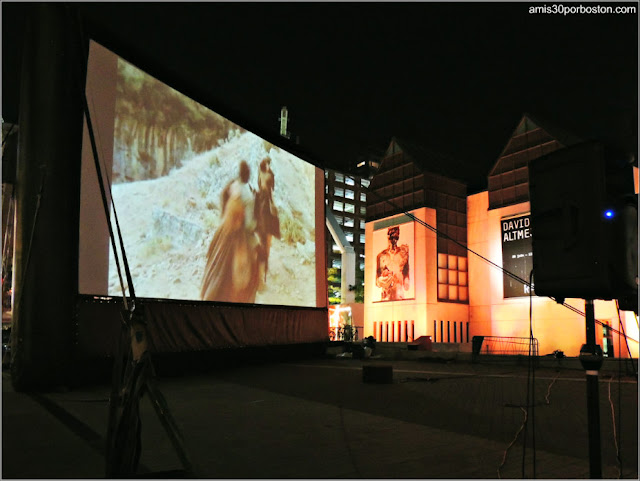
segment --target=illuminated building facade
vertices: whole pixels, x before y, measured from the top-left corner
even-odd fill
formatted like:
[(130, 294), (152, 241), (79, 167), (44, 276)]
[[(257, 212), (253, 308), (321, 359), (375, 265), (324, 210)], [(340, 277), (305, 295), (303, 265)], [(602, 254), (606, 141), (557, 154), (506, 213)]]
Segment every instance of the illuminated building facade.
[[(456, 161), (398, 139), (393, 139), (376, 175), (372, 178), (366, 219), (365, 290), (365, 336), (372, 335), (380, 342), (405, 342), (429, 335), (435, 343), (470, 344), (473, 336), (494, 336), (502, 338), (528, 338), (530, 333), (529, 310), (532, 306), (531, 327), (541, 355), (560, 350), (569, 356), (577, 356), (585, 338), (585, 319), (576, 310), (584, 312), (584, 299), (566, 299), (574, 311), (549, 298), (530, 296), (526, 286), (503, 273), (502, 268), (527, 281), (532, 265), (532, 253), (528, 180), (528, 162), (538, 157), (579, 142), (578, 138), (563, 133), (524, 115), (489, 174), (487, 190), (469, 195), (465, 183), (447, 174), (447, 169), (456, 170)], [(638, 324), (633, 312), (620, 311), (620, 322), (615, 302), (596, 300), (597, 340), (607, 356), (628, 357), (625, 340), (618, 341), (618, 333), (624, 329), (632, 356), (638, 357)], [(470, 350), (469, 345), (459, 348)]]

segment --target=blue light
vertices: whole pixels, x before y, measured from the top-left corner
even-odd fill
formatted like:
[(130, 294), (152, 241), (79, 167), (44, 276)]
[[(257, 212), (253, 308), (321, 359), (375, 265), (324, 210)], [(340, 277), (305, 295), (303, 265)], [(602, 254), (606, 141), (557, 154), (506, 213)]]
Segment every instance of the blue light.
[(613, 218), (614, 216), (614, 211), (609, 209), (605, 211), (604, 216), (607, 218)]

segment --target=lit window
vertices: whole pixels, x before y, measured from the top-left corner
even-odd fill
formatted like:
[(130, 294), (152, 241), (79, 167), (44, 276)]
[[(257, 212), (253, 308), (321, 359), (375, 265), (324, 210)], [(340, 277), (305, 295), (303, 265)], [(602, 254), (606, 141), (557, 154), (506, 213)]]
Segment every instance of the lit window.
[(365, 257), (366, 256), (362, 253), (360, 253), (359, 256), (360, 258), (364, 259)]
[(344, 206), (342, 202), (336, 201), (334, 199), (333, 206), (333, 210), (339, 211), (343, 211), (344, 210)]
[(344, 195), (344, 189), (339, 187), (334, 187), (334, 195), (336, 196), (343, 197)]
[(360, 194), (360, 201), (362, 202), (366, 202), (366, 193), (362, 192)]
[(348, 199), (354, 199), (355, 195), (353, 190), (347, 189), (345, 191), (345, 197)]
[(336, 171), (335, 176), (335, 181), (338, 182), (344, 182), (344, 175), (341, 173), (337, 173)]
[(348, 185), (355, 185), (355, 181), (354, 181), (353, 177), (351, 177), (347, 176), (345, 179), (345, 184)]
[(325, 194), (328, 194), (328, 185), (325, 184)]
[(342, 216), (336, 215), (335, 214), (335, 218), (338, 223), (338, 224), (342, 225), (344, 224), (344, 220)]
[(360, 234), (360, 243), (363, 244), (365, 243), (365, 236), (364, 234)]
[(361, 184), (363, 187), (368, 188), (370, 184), (370, 181), (367, 179), (361, 179)]
[(345, 234), (346, 238), (349, 242), (353, 242), (353, 233), (349, 232), (346, 232)]
[(332, 247), (332, 251), (335, 252), (340, 252), (340, 248), (336, 245), (338, 244), (333, 243)]
[(360, 222), (360, 229), (363, 230), (365, 229), (365, 221), (361, 219)]
[(365, 267), (364, 262), (361, 262), (359, 265), (359, 269), (362, 271), (364, 271)]
[(442, 301), (451, 301), (468, 303), (468, 283), (467, 260), (465, 257), (461, 257), (439, 253), (438, 256), (438, 268), (437, 272), (438, 288), (438, 298)]
[(350, 217), (345, 217), (344, 226), (347, 227), (354, 227), (354, 219)]
[(329, 173), (326, 169), (324, 173), (325, 175), (325, 179), (327, 179), (329, 175)]
[(341, 259), (337, 258), (332, 260), (332, 267), (335, 268), (341, 268)]
[(353, 204), (345, 203), (344, 206), (344, 212), (351, 213), (355, 213), (355, 207)]
[(366, 208), (365, 206), (361, 206), (360, 209), (360, 214), (362, 215), (366, 215)]

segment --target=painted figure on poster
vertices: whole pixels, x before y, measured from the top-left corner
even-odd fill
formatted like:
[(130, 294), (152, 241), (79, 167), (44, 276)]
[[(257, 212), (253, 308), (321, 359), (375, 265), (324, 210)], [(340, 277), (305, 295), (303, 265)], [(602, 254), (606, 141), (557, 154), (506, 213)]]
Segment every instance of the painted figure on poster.
[(381, 300), (399, 300), (405, 298), (405, 292), (410, 289), (409, 254), (409, 248), (407, 244), (398, 245), (398, 241), (400, 236), (400, 226), (394, 226), (389, 228), (387, 232), (388, 240), (388, 247), (379, 253), (377, 257), (376, 286), (382, 289)]

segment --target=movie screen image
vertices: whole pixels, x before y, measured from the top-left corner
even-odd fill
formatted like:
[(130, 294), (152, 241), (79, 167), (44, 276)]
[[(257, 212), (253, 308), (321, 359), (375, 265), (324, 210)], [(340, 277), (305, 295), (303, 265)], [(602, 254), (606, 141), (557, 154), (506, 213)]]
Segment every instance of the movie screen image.
[[(140, 297), (316, 307), (316, 188), (319, 169), (222, 117), (111, 53), (115, 58), (112, 161), (109, 173), (113, 201), (121, 228), (136, 295)], [(105, 295), (122, 296), (113, 250), (109, 244)]]

